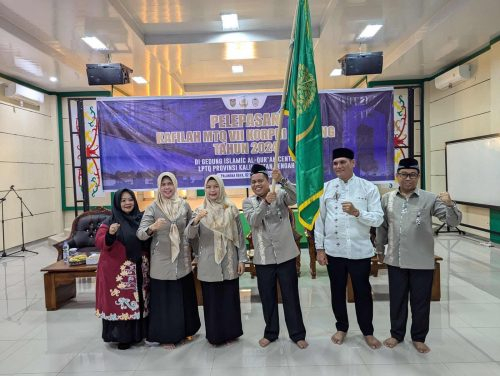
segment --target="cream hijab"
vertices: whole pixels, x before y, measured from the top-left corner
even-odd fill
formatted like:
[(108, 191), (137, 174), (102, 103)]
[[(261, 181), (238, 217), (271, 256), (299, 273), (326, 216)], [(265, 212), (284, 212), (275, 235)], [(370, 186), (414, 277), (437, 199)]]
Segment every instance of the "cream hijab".
[(214, 233), (214, 244), (215, 262), (220, 265), (227, 252), (227, 248), (228, 244), (233, 245), (238, 242), (239, 232), (237, 227), (237, 223), (235, 219), (239, 214), (238, 210), (234, 204), (229, 200), (226, 194), (223, 181), (218, 175), (209, 175), (205, 181), (205, 188), (209, 180), (215, 180), (219, 186), (219, 196), (214, 200), (210, 200), (206, 194), (203, 205), (198, 209), (205, 209), (208, 213), (201, 221), (205, 227), (209, 228)]
[[(177, 192), (178, 184), (177, 180), (174, 174), (170, 172), (164, 172), (159, 175), (157, 180), (158, 190), (155, 201), (157, 205), (171, 223), (169, 234), (171, 245), (171, 259), (172, 263), (176, 260), (180, 252), (180, 236), (176, 221), (182, 213), (183, 204), (183, 200), (179, 197)], [(162, 180), (167, 177), (172, 181), (175, 190), (173, 196), (169, 199), (164, 198), (160, 192)]]

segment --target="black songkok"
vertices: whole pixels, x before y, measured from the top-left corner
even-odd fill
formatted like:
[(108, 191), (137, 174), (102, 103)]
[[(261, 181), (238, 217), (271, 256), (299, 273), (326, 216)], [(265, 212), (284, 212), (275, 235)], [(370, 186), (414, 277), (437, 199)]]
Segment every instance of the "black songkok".
[(351, 149), (345, 148), (336, 148), (338, 149), (334, 149), (332, 155), (332, 161), (338, 158), (342, 158), (342, 157), (350, 159), (354, 159), (354, 153)]
[(251, 176), (258, 173), (262, 173), (267, 176), (268, 176), (268, 174), (265, 166), (258, 164), (254, 164), (251, 169), (250, 176)]
[(398, 164), (398, 171), (401, 169), (414, 169), (418, 171), (420, 171), (419, 164), (417, 160), (413, 158), (403, 158), (405, 159), (401, 159)]

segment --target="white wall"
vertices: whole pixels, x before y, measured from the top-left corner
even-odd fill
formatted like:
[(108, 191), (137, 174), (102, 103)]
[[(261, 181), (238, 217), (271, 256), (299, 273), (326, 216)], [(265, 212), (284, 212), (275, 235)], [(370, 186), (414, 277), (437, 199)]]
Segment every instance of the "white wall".
[[(481, 136), (500, 132), (500, 103), (498, 99), (500, 95), (500, 43), (493, 44), (490, 50), (468, 62), (472, 68), (472, 78), (453, 88), (445, 90), (436, 89), (433, 81), (426, 82), (425, 88), (426, 108), (425, 107), (426, 119), (425, 125), (427, 169), (427, 188), (436, 193), (446, 190), (445, 167), (445, 142), (460, 139)], [(483, 228), (490, 229), (489, 209), (460, 205), (463, 215), (463, 223)], [(473, 171), (464, 171), (464, 179), (476, 179), (480, 180), (480, 176), (475, 176)], [(463, 229), (468, 232), (487, 237), (488, 233), (467, 228)]]
[[(11, 104), (0, 97), (0, 192), (1, 198), (6, 194), (12, 184), (34, 215), (30, 216), (24, 209), (25, 221), (25, 241), (29, 242), (55, 234), (62, 230), (62, 220), (59, 171), (59, 154), (56, 100), (54, 96), (45, 95), (45, 103), (41, 105), (39, 111), (25, 108)], [(5, 228), (5, 244), (7, 249), (21, 244), (20, 200), (11, 191), (4, 204)]]

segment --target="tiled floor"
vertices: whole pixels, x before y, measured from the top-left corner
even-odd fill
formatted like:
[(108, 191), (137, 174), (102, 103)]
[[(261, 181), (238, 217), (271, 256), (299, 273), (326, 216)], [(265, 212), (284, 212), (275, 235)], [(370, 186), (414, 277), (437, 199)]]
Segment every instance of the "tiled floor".
[[(436, 239), (436, 253), (444, 258), (441, 268), (442, 301), (431, 304), (431, 329), (427, 342), (433, 351), (426, 355), (418, 354), (408, 340), (394, 349), (371, 350), (364, 343), (355, 320), (354, 305), (348, 304), (352, 328), (343, 346), (333, 345), (329, 338), (334, 330), (334, 321), (330, 306), (328, 280), (325, 269), (320, 267), (317, 280), (311, 280), (307, 270), (308, 258), (303, 251), (302, 276), (299, 281), (302, 307), (310, 345), (307, 350), (300, 350), (288, 339), (281, 310), (282, 334), (280, 340), (263, 350), (257, 344), (264, 327), (261, 306), (250, 296), (256, 294), (256, 281), (244, 276), (241, 280), (241, 288), (244, 337), (230, 346), (214, 348), (205, 341), (203, 328), (193, 342), (170, 351), (157, 347), (137, 346), (125, 351), (117, 350), (100, 339), (101, 322), (94, 316), (94, 281), (90, 279), (78, 280), (78, 298), (57, 311), (49, 312), (45, 311), (43, 280), (40, 268), (54, 262), (56, 251), (42, 242), (30, 245), (29, 249), (39, 251), (38, 255), (28, 254), (23, 258), (5, 258), (0, 260), (0, 375), (146, 375), (181, 376), (266, 375), (278, 376), (313, 375), (420, 375), (500, 375), (500, 249), (487, 247), (474, 240), (444, 233)], [(378, 278), (372, 278), (375, 300), (374, 317), (375, 335), (384, 340), (389, 334), (389, 316), (387, 275), (383, 270)]]

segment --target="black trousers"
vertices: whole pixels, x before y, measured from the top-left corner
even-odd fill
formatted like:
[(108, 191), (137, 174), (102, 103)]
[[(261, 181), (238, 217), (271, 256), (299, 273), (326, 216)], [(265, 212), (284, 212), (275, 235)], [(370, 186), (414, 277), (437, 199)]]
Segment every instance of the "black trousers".
[(177, 280), (161, 280), (150, 278), (150, 313), (149, 318), (148, 341), (153, 342), (158, 342), (164, 344), (177, 344), (189, 336), (193, 336), (199, 329), (201, 325), (200, 321), (195, 289), (193, 273), (192, 272)]
[(206, 335), (208, 342), (214, 345), (219, 345), (237, 338), (243, 335), (242, 327), (240, 301), (239, 288), (239, 278), (231, 280), (226, 280), (218, 282), (207, 282), (201, 281), (203, 297), (203, 301)]
[(262, 303), (264, 319), (266, 324), (264, 333), (264, 337), (270, 341), (275, 341), (279, 335), (279, 322), (277, 296), (277, 280), (279, 282), (286, 324), (291, 340), (295, 342), (305, 339), (306, 331), (303, 322), (299, 297), (298, 286), (298, 281), (295, 258), (281, 264), (261, 265), (256, 265), (256, 271), (259, 293)]
[(390, 304), (391, 336), (399, 341), (403, 341), (405, 335), (408, 315), (408, 295), (410, 298), (410, 302), (412, 318), (411, 333), (411, 337), (413, 341), (424, 342), (429, 330), (429, 320), (433, 278), (434, 270), (405, 269), (397, 267), (388, 266)]
[(338, 331), (347, 332), (349, 327), (346, 299), (346, 291), (348, 275), (350, 275), (354, 292), (357, 321), (361, 331), (364, 336), (373, 335), (373, 303), (369, 279), (371, 264), (371, 258), (361, 259), (350, 259), (338, 257), (332, 257), (327, 255), (328, 263), (327, 268), (330, 281), (332, 307), (336, 320), (336, 327)]

